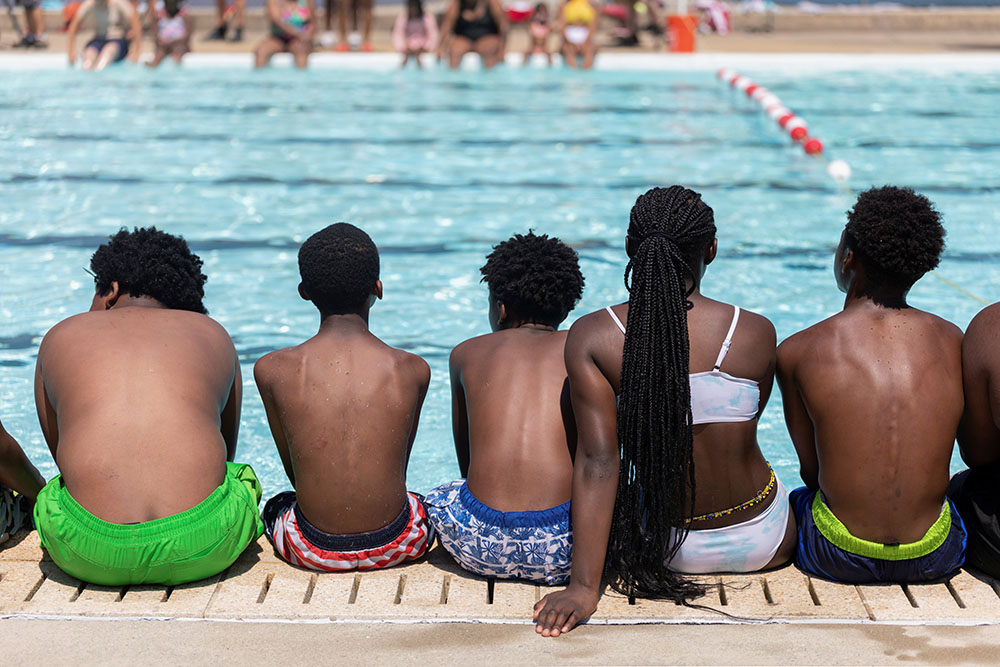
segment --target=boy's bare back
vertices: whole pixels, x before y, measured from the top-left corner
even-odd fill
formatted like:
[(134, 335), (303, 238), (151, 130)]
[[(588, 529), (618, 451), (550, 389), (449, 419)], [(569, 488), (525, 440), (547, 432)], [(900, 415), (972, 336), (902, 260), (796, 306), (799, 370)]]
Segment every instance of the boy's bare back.
[(218, 487), (225, 473), (225, 462), (235, 451), (239, 409), (239, 364), (231, 339), (220, 325), (204, 315), (180, 310), (139, 306), (79, 314), (64, 321), (49, 331), (40, 348), (36, 374), (36, 393), (45, 432), (70, 494), (85, 508), (105, 520), (120, 523), (140, 522), (175, 514), (197, 505)]
[(359, 318), (343, 327), (340, 315), (326, 318), (318, 334), (300, 345), (271, 353), (258, 361), (254, 372), (284, 467), (297, 492), (298, 503), (311, 524), (330, 534), (349, 534), (380, 529), (397, 517), (406, 503), (406, 466), (430, 376), (429, 366), (421, 357), (390, 347), (366, 330)]
[(799, 452), (806, 484), (818, 483), (831, 510), (857, 537), (883, 543), (906, 543), (919, 540), (939, 515), (948, 480), (950, 456), (963, 407), (961, 351), (962, 333), (956, 326), (932, 314), (912, 308), (892, 309), (865, 303), (838, 314), (786, 340), (779, 348), (779, 367), (813, 420), (818, 480), (810, 481), (806, 463), (810, 452)]
[(459, 442), (459, 458), (464, 474), (470, 455), (475, 464), (469, 468), (467, 475), (470, 488), (481, 501), (500, 511), (542, 510), (567, 502), (570, 496), (572, 480), (571, 450), (575, 448), (575, 435), (569, 399), (564, 353), (567, 332), (523, 327), (496, 332), (468, 340), (456, 347), (451, 359), (454, 401), (463, 400), (469, 423), (464, 463)]

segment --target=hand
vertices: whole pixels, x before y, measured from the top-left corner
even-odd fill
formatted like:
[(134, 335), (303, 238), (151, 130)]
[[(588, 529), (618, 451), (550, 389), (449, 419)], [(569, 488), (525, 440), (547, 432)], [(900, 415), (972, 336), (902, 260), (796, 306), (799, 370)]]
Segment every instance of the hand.
[(596, 609), (600, 595), (598, 591), (580, 586), (575, 586), (571, 583), (566, 589), (549, 594), (540, 600), (534, 607), (533, 619), (536, 623), (536, 632), (546, 637), (555, 637), (568, 632), (574, 627), (588, 618)]

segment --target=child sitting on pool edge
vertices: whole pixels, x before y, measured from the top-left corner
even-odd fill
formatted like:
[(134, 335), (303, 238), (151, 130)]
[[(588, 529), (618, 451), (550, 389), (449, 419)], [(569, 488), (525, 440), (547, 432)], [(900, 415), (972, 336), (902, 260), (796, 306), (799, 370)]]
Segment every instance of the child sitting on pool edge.
[(433, 542), (433, 532), (419, 498), (405, 489), (406, 470), (431, 369), (421, 357), (388, 346), (368, 330), (369, 310), (382, 295), (378, 250), (366, 232), (343, 222), (319, 231), (304, 242), (299, 251), (300, 297), (312, 302), (320, 312), (319, 333), (297, 346), (278, 350), (258, 360), (254, 373), (277, 450), (294, 491), (277, 494), (263, 509), (265, 529), (278, 555), (294, 565), (320, 571), (380, 569), (421, 557)]
[(450, 359), (454, 440), (462, 478), (436, 488), (426, 498), (430, 518), (444, 547), (465, 569), (484, 576), (526, 579), (551, 585), (563, 584), (569, 578), (572, 544), (570, 505), (576, 432), (571, 409), (563, 351), (568, 332), (557, 330), (582, 295), (584, 282), (575, 252), (557, 239), (529, 234), (517, 235), (495, 247), (481, 270), (489, 289), (489, 321), (494, 332), (465, 341), (454, 349)]
[(544, 55), (548, 65), (552, 66), (552, 54), (547, 45), (548, 38), (551, 32), (550, 17), (548, 7), (545, 3), (539, 1), (534, 10), (529, 27), (530, 44), (524, 55), (523, 65), (529, 64), (532, 56), (538, 54)]
[(422, 0), (408, 0), (404, 11), (398, 15), (392, 32), (394, 48), (404, 56), (400, 67), (405, 67), (411, 58), (415, 61), (418, 68), (423, 68), (420, 57), (423, 53), (432, 52), (437, 48), (439, 33), (436, 20), (432, 14), (425, 12)]
[(181, 0), (163, 0), (150, 7), (150, 22), (153, 27), (155, 47), (154, 58), (146, 65), (152, 68), (158, 67), (162, 60), (169, 56), (179, 65), (184, 55), (190, 52), (190, 41), (194, 26), (192, 17), (184, 9), (181, 5)]

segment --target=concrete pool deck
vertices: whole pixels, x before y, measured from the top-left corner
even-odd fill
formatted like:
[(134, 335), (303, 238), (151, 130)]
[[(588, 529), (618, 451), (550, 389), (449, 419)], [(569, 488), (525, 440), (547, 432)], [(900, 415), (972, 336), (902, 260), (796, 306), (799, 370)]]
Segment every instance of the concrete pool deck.
[[(175, 587), (151, 586), (108, 587), (85, 584), (61, 572), (39, 546), (36, 532), (18, 534), (0, 553), (0, 617), (183, 619), (293, 621), (356, 621), (529, 623), (533, 605), (550, 589), (532, 583), (494, 580), (472, 575), (459, 568), (439, 545), (422, 561), (381, 571), (358, 573), (315, 573), (290, 566), (278, 559), (263, 536), (223, 573), (207, 580)], [(713, 624), (736, 623), (899, 623), (985, 625), (1000, 625), (1000, 583), (963, 571), (946, 582), (924, 585), (854, 586), (836, 584), (808, 577), (792, 566), (764, 573), (702, 577), (709, 591), (699, 602), (704, 608), (692, 608), (661, 601), (630, 600), (611, 591), (606, 592), (589, 624)]]
[(0, 552), (0, 630), (6, 663), (87, 664), (133, 664), (139, 660), (191, 664), (239, 661), (254, 664), (285, 662), (292, 653), (344, 664), (369, 664), (377, 658), (452, 664), (502, 663), (763, 664), (887, 664), (898, 663), (968, 664), (995, 662), (995, 647), (1000, 641), (1000, 596), (998, 584), (963, 571), (945, 583), (908, 586), (846, 586), (809, 578), (791, 566), (761, 574), (705, 577), (710, 589), (700, 609), (641, 599), (632, 604), (620, 595), (606, 592), (589, 624), (560, 639), (538, 638), (530, 621), (532, 605), (549, 589), (524, 582), (492, 581), (463, 572), (439, 546), (420, 562), (378, 572), (316, 574), (281, 563), (263, 537), (223, 573), (207, 580), (176, 587), (151, 586), (107, 587), (85, 584), (61, 572), (39, 546), (36, 532), (17, 534)]

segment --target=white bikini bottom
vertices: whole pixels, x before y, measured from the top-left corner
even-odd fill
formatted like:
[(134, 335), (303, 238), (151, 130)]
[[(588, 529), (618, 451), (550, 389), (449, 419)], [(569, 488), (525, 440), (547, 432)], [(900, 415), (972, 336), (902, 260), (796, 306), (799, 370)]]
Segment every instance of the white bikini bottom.
[(689, 531), (685, 540), (668, 566), (673, 571), (692, 574), (723, 572), (752, 572), (764, 568), (776, 554), (785, 537), (790, 506), (786, 489), (778, 478), (775, 498), (761, 514), (742, 523), (719, 528)]

